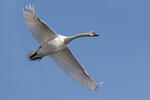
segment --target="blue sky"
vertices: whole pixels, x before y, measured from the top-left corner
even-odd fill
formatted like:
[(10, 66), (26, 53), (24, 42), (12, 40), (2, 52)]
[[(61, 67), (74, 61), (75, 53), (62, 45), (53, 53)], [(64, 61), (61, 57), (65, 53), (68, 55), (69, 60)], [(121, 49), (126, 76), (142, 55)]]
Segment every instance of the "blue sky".
[(0, 31), (1, 35), (0, 40), (0, 50), (1, 54), (0, 61), (0, 100), (52, 100), (50, 99), (59, 100), (143, 100), (150, 100), (149, 90), (150, 92), (150, 45), (149, 47), (150, 40), (150, 1), (148, 0), (30, 0), (30, 2), (35, 4), (37, 15), (49, 25), (55, 31), (60, 34), (69, 36), (84, 32), (95, 31), (101, 35), (101, 37), (93, 38), (81, 38), (73, 41), (69, 46), (76, 57), (84, 67), (91, 77), (92, 77), (97, 81), (104, 81), (104, 85), (96, 92), (81, 86), (69, 77), (48, 57), (43, 58), (40, 62), (29, 62), (26, 56), (29, 50), (38, 48), (39, 46), (24, 23), (22, 10), (25, 5), (25, 0), (1, 0), (0, 7), (0, 18), (1, 22), (0, 27), (1, 27)]

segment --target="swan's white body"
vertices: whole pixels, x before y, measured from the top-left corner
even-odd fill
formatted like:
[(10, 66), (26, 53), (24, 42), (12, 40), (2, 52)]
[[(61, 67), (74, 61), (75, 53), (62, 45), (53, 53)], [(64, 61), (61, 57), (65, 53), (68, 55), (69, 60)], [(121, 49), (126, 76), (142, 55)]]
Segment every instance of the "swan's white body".
[(30, 5), (23, 9), (24, 19), (28, 27), (31, 31), (36, 40), (39, 42), (41, 47), (37, 50), (32, 50), (28, 55), (31, 60), (35, 60), (41, 58), (45, 56), (50, 56), (65, 72), (75, 80), (84, 86), (95, 90), (97, 88), (98, 84), (91, 78), (89, 76), (86, 71), (85, 71), (81, 65), (76, 59), (71, 52), (68, 47), (67, 44), (74, 39), (80, 37), (89, 36), (98, 36), (97, 34), (92, 32), (81, 34), (75, 36), (69, 37), (63, 36), (56, 33), (51, 29), (42, 21), (40, 20), (34, 11), (34, 8)]

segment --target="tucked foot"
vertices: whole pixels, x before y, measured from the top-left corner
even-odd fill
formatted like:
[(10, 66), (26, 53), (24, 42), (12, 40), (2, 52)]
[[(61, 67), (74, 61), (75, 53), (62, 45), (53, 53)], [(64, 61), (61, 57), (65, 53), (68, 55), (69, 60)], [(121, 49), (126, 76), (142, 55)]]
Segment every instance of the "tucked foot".
[(28, 55), (28, 57), (31, 61), (36, 60), (41, 60), (43, 58), (41, 57), (37, 54), (37, 51), (39, 50), (32, 50), (28, 53), (27, 57)]

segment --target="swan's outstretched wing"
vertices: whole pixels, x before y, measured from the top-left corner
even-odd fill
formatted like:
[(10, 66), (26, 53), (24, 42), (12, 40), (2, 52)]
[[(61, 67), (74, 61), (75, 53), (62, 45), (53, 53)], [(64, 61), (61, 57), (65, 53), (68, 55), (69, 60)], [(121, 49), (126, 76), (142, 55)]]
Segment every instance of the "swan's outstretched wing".
[(60, 52), (57, 53), (52, 55), (51, 56), (58, 65), (70, 76), (75, 80), (80, 83), (80, 84), (84, 86), (95, 90), (97, 88), (98, 84), (91, 78), (90, 78), (86, 72), (80, 64), (76, 59), (71, 52), (67, 46), (65, 49)]
[(46, 42), (55, 38), (58, 36), (53, 30), (49, 28), (47, 24), (46, 24), (38, 18), (38, 17), (34, 11), (34, 7), (29, 4), (30, 5), (25, 7), (27, 8), (23, 9), (24, 19), (28, 27), (37, 41), (42, 45), (43, 44)]

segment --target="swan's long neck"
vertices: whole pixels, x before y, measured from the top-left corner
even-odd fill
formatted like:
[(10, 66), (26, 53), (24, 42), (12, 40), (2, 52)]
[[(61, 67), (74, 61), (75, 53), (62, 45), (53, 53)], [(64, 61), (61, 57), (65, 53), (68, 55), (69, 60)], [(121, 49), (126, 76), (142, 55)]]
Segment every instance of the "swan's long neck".
[(65, 40), (66, 45), (67, 44), (71, 42), (73, 40), (77, 38), (84, 37), (90, 37), (92, 36), (88, 34), (90, 33), (80, 33), (82, 34), (73, 35), (75, 36), (66, 37)]

